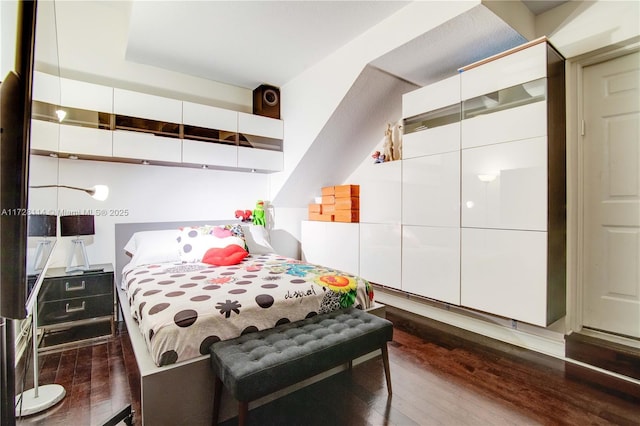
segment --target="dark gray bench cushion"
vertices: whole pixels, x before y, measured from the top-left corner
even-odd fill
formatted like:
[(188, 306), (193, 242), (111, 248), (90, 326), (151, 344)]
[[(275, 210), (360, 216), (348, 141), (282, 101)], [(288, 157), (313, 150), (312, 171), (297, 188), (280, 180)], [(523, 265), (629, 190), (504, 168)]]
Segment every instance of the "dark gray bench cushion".
[(238, 401), (251, 401), (296, 383), (380, 348), (393, 338), (392, 322), (355, 308), (348, 308), (280, 326), (270, 329), (244, 335), (232, 340), (214, 343), (210, 348), (213, 372)]

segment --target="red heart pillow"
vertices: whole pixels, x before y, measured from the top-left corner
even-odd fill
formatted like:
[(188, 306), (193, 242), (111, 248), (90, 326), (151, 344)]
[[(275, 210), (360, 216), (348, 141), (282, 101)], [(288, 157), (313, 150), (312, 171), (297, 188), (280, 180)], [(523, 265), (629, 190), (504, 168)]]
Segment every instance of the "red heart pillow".
[(211, 248), (207, 250), (202, 259), (202, 263), (205, 263), (217, 266), (225, 266), (239, 264), (249, 253), (243, 248), (235, 244), (231, 244), (223, 248)]

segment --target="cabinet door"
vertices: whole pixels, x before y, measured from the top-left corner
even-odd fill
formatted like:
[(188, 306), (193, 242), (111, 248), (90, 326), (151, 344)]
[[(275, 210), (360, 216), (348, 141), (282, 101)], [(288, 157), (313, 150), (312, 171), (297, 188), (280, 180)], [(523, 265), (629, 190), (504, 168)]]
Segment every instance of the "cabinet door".
[(402, 245), (402, 290), (455, 305), (460, 305), (460, 228), (440, 228), (416, 226), (403, 226)]
[(456, 122), (447, 125), (415, 132), (404, 135), (402, 145), (403, 159), (408, 159), (421, 156), (456, 151), (460, 150), (460, 122)]
[(59, 139), (60, 125), (57, 123), (39, 120), (31, 120), (30, 143), (30, 150), (38, 150), (58, 153)]
[(468, 70), (460, 73), (461, 91), (461, 96), (464, 100), (522, 83), (545, 77), (547, 72), (547, 43), (540, 43)]
[(240, 168), (253, 169), (264, 171), (283, 171), (283, 153), (280, 151), (265, 150), (254, 148), (238, 147), (238, 162), (237, 166)]
[(402, 244), (401, 229), (401, 225), (373, 224), (368, 224), (360, 223), (360, 275), (365, 279), (374, 283), (398, 289), (401, 289), (401, 248)]
[(402, 165), (402, 224), (417, 225), (453, 227), (460, 227), (460, 152), (453, 152), (444, 154), (433, 155), (403, 160)]
[(462, 227), (534, 230), (547, 231), (547, 139), (543, 137), (464, 150), (462, 152)]
[(283, 139), (283, 121), (267, 117), (239, 112), (238, 115), (238, 132), (245, 134), (260, 136), (275, 139)]
[(547, 236), (547, 232), (515, 231), (480, 229), (470, 229), (462, 228), (461, 273), (461, 304), (467, 307), (541, 326), (547, 326), (546, 314), (547, 310)]
[(180, 139), (162, 137), (144, 133), (124, 131), (113, 131), (113, 156), (117, 157), (144, 160), (152, 160), (166, 162), (181, 163), (181, 143)]
[(378, 223), (397, 224), (401, 223), (401, 211), (402, 205), (401, 201), (402, 191), (402, 161), (394, 161), (378, 164), (367, 164), (360, 170), (363, 174), (359, 177), (360, 189), (360, 223)]
[(75, 108), (92, 111), (105, 112), (109, 113), (113, 112), (113, 88), (105, 86), (62, 78), (60, 79), (61, 88), (61, 99), (60, 104), (65, 107)]
[(404, 118), (410, 117), (460, 102), (460, 75), (456, 75), (402, 95), (402, 109)]
[(112, 157), (112, 147), (113, 131), (76, 126), (60, 125), (60, 152), (73, 154), (106, 157)]
[(182, 101), (168, 98), (136, 92), (115, 88), (114, 91), (114, 113), (120, 115), (131, 117), (142, 118), (173, 123), (182, 123)]
[(32, 96), (33, 100), (48, 103), (54, 105), (59, 105), (61, 93), (60, 78), (52, 75), (36, 71), (33, 76), (32, 91)]
[(238, 126), (238, 112), (190, 102), (183, 102), (183, 124), (211, 129), (215, 129), (233, 132), (237, 132)]
[(302, 248), (305, 261), (335, 269), (351, 274), (356, 275), (359, 273), (359, 228), (358, 224), (352, 223), (333, 223), (310, 221), (303, 221), (301, 231)]
[(238, 150), (237, 146), (231, 145), (226, 145), (214, 143), (193, 141), (185, 139), (182, 142), (182, 162), (191, 164), (219, 166), (224, 167), (237, 167), (238, 154)]
[(544, 100), (515, 108), (509, 108), (501, 111), (485, 114), (462, 120), (461, 127), (461, 145), (463, 149), (536, 137), (547, 136), (547, 104)]

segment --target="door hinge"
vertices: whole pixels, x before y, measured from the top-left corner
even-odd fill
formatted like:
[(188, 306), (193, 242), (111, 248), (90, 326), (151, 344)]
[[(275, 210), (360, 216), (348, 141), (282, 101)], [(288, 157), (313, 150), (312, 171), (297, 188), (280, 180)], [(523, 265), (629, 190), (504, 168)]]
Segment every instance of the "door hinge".
[(585, 121), (583, 120), (581, 120), (581, 136), (585, 136)]

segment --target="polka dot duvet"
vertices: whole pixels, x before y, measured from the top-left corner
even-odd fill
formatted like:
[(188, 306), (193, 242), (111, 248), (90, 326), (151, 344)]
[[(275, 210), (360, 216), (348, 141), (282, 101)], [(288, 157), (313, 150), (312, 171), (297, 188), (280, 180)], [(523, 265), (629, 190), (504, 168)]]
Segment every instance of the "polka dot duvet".
[(229, 266), (214, 266), (202, 263), (188, 263), (174, 262), (125, 267), (123, 271), (123, 285), (126, 290), (132, 314), (139, 326), (154, 361), (159, 366), (172, 364), (208, 354), (208, 347), (216, 341), (231, 339), (250, 332), (261, 330), (350, 306), (366, 309), (372, 305), (373, 291), (366, 280), (343, 272), (287, 258), (274, 254), (254, 255), (247, 256), (240, 264)]

